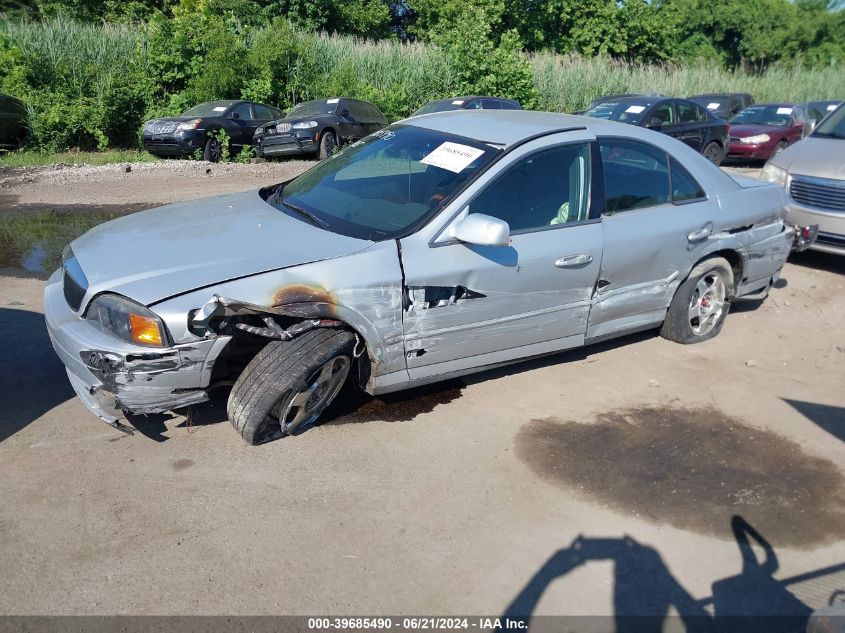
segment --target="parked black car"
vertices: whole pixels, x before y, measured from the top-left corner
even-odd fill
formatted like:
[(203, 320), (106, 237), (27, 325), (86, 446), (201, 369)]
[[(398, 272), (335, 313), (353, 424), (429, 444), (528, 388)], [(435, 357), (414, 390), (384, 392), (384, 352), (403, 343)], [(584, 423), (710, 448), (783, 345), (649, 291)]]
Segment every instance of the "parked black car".
[(5, 95), (0, 95), (0, 148), (9, 149), (17, 149), (27, 134), (27, 110), (25, 105), (20, 101), (13, 97)]
[(579, 115), (584, 115), (589, 110), (602, 103), (609, 102), (628, 97), (660, 97), (665, 96), (658, 93), (625, 93), (627, 94), (608, 95), (592, 100), (586, 108), (582, 110), (572, 112), (572, 114)]
[(272, 121), (256, 129), (253, 144), (257, 156), (265, 158), (285, 155), (318, 153), (320, 160), (329, 156), (339, 147), (364, 137), (386, 126), (388, 122), (383, 113), (374, 105), (368, 102), (350, 98), (337, 97), (301, 103), (292, 108), (284, 118)]
[(717, 165), (721, 163), (728, 145), (728, 125), (725, 121), (715, 117), (702, 106), (686, 99), (658, 97), (632, 97), (623, 97), (600, 103), (587, 111), (585, 115), (591, 117), (619, 121), (659, 131), (683, 141)]
[(689, 97), (689, 100), (693, 101), (701, 105), (715, 116), (724, 120), (728, 120), (747, 107), (754, 104), (754, 100), (751, 94), (745, 93), (707, 93)]
[(410, 115), (411, 117), (419, 115), (452, 110), (469, 109), (489, 109), (522, 110), (521, 104), (516, 100), (497, 97), (485, 96), (464, 96), (430, 101), (416, 110)]
[(150, 153), (160, 156), (174, 156), (191, 155), (200, 149), (203, 159), (214, 162), (219, 160), (221, 153), (221, 145), (217, 138), (208, 134), (213, 131), (222, 130), (229, 136), (231, 152), (237, 153), (245, 146), (250, 146), (256, 128), (270, 120), (284, 116), (281, 110), (264, 104), (238, 100), (222, 100), (202, 103), (187, 110), (177, 117), (155, 119), (146, 123), (143, 129), (142, 138), (143, 147)]
[(820, 101), (816, 101), (808, 102), (807, 105), (811, 108), (813, 108), (821, 113), (823, 118), (825, 117), (836, 109), (844, 101), (840, 100), (824, 100)]

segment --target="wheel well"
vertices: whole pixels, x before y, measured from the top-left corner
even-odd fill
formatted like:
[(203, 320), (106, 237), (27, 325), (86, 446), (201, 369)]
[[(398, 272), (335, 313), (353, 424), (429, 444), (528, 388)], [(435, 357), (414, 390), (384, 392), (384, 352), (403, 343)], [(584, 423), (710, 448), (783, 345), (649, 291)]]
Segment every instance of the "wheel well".
[[(231, 335), (231, 339), (226, 344), (214, 360), (208, 388), (232, 384), (253, 358), (273, 339), (236, 328), (236, 323), (245, 323), (260, 327), (264, 325), (262, 318), (269, 316), (284, 328), (289, 328), (307, 319), (286, 317), (268, 313), (266, 314), (245, 314), (229, 319), (222, 333)], [(351, 331), (362, 343), (366, 352), (353, 359), (353, 367), (354, 375), (360, 387), (364, 388), (369, 380), (372, 368), (370, 348), (365, 338), (353, 327), (342, 321), (334, 321), (340, 325), (325, 326)]]
[(326, 126), (321, 133), (321, 139), (327, 132), (331, 132), (335, 137), (336, 142), (340, 142), (336, 131), (333, 127), (329, 126)]
[(715, 257), (721, 257), (728, 261), (732, 269), (734, 277), (734, 286), (731, 293), (732, 297), (741, 283), (744, 269), (742, 257), (734, 250), (727, 249), (723, 250), (717, 251), (708, 254), (697, 262), (695, 265), (707, 259)]

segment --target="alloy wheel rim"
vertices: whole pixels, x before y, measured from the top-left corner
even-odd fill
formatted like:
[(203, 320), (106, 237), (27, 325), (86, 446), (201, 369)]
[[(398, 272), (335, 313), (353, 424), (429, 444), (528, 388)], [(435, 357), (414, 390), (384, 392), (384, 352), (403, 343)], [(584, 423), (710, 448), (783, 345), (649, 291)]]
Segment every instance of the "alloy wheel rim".
[(726, 293), (725, 284), (720, 273), (716, 271), (711, 271), (700, 278), (693, 292), (688, 313), (690, 325), (694, 334), (701, 336), (708, 334), (717, 324), (724, 313)]
[(276, 404), (268, 415), (265, 424), (280, 427), (283, 433), (290, 435), (313, 424), (336, 396), (342, 387), (348, 375), (351, 364), (350, 357), (338, 354), (321, 365), (296, 387), (287, 392)]

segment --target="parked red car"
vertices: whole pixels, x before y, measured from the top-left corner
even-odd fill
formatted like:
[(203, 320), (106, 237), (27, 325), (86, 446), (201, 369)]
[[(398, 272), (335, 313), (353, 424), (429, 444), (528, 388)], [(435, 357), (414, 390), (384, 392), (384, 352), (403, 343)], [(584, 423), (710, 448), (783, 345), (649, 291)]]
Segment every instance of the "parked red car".
[(816, 108), (808, 104), (796, 104), (781, 103), (777, 104), (756, 104), (743, 109), (730, 120), (730, 137), (726, 160), (757, 161), (765, 161), (808, 134), (823, 116)]

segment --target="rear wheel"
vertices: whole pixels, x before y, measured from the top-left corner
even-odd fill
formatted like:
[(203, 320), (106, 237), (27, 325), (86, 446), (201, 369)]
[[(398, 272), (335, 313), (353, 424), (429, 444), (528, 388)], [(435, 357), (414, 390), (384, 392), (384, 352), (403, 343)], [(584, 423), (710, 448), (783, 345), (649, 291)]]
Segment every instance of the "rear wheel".
[(704, 260), (695, 266), (685, 282), (680, 285), (671, 303), (661, 330), (661, 336), (670, 340), (684, 344), (701, 342), (715, 337), (721, 330), (730, 307), (729, 298), (734, 281), (732, 268), (725, 258), (714, 257)]
[(337, 149), (337, 143), (336, 138), (333, 132), (327, 130), (323, 135), (320, 141), (319, 150), (319, 158), (322, 160), (327, 158), (335, 153)]
[(708, 160), (716, 165), (720, 165), (723, 159), (723, 151), (720, 145), (715, 142), (710, 142), (704, 149), (702, 153)]
[(312, 426), (341, 390), (348, 376), (353, 357), (354, 335), (347, 331), (324, 328), (309, 331), (290, 341), (273, 341), (263, 348), (246, 367), (233, 386), (227, 408), (229, 419), (247, 443), (255, 445), (286, 435), (296, 434)]
[(777, 155), (784, 151), (787, 148), (788, 144), (785, 140), (781, 140), (776, 146), (774, 151), (774, 155)]

